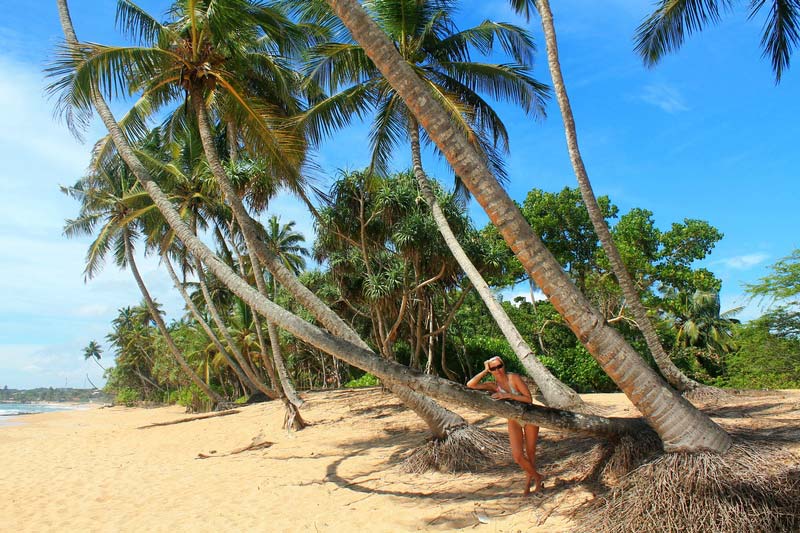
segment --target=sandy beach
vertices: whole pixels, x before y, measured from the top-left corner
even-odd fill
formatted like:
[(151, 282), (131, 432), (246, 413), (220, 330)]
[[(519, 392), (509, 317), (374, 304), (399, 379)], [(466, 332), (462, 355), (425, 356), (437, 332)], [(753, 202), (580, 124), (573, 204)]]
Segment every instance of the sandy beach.
[[(146, 409), (117, 407), (38, 414), (14, 419), (16, 425), (0, 428), (0, 494), (0, 531), (443, 531), (470, 528), (486, 531), (567, 531), (573, 528), (569, 512), (594, 495), (577, 481), (591, 456), (594, 439), (545, 430), (541, 434), (539, 464), (546, 477), (544, 491), (527, 499), (520, 496), (523, 478), (512, 462), (479, 474), (403, 473), (400, 463), (408, 451), (425, 440), (422, 424), (392, 397), (376, 389), (305, 393), (304, 417), (313, 425), (292, 435), (281, 429), (283, 413), (279, 402), (240, 407), (238, 414), (146, 429), (141, 427), (188, 417), (180, 407)], [(740, 402), (735, 409), (720, 409), (720, 422), (727, 427), (800, 426), (800, 391), (784, 391)], [(606, 415), (634, 416), (634, 409), (622, 394), (585, 395), (587, 401)], [(458, 410), (473, 422), (489, 429), (505, 431), (505, 421)], [(229, 455), (233, 450), (264, 441), (274, 443), (264, 448)]]

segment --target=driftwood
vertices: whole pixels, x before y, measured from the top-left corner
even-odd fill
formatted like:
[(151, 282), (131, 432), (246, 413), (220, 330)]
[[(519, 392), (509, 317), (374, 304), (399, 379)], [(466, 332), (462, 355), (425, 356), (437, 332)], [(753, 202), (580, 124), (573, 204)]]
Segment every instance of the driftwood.
[(237, 409), (232, 409), (230, 410), (222, 411), (203, 415), (175, 420), (167, 422), (155, 423), (148, 425), (139, 427), (136, 429), (145, 429), (155, 427), (172, 425), (177, 424), (216, 417), (225, 416), (235, 414), (241, 412)]
[(216, 457), (223, 457), (238, 454), (247, 451), (252, 451), (267, 448), (273, 445), (273, 442), (265, 441), (261, 441), (259, 442), (254, 442), (249, 445), (243, 447), (237, 448), (228, 453), (216, 455), (214, 451), (210, 452), (212, 455), (202, 453), (198, 453), (197, 459), (204, 459)]

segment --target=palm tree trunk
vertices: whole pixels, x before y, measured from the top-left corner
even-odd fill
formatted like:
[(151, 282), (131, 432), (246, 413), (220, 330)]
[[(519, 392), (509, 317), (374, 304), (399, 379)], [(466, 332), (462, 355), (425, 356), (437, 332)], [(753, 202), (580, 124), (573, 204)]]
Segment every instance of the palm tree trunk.
[[(206, 108), (201, 92), (195, 89), (190, 95), (198, 122), (198, 127), (205, 154), (213, 174), (228, 201), (233, 208), (233, 213), (242, 231), (246, 246), (251, 259), (251, 266), (258, 290), (263, 296), (267, 298), (267, 291), (262, 270), (253, 250), (254, 244), (258, 239), (253, 227), (241, 201), (232, 186), (223, 167), (216, 149)], [(276, 330), (267, 319), (268, 332), (274, 360), (281, 386), (287, 397), (295, 409), (301, 406), (303, 402), (299, 397), (287, 373), (280, 349)], [(238, 205), (241, 209), (232, 205)], [(241, 217), (242, 212), (246, 215)], [(244, 228), (249, 225), (249, 229)]]
[[(446, 401), (452, 401), (483, 413), (505, 418), (511, 418), (548, 428), (581, 432), (594, 435), (616, 437), (622, 434), (640, 434), (648, 428), (637, 419), (617, 419), (586, 415), (528, 404), (492, 400), (486, 395), (435, 376), (426, 376), (397, 363), (385, 360), (374, 353), (345, 323), (306, 288), (297, 282), (310, 296), (306, 309), (318, 311), (318, 318), (329, 331), (324, 331), (279, 307), (250, 286), (196, 237), (133, 151), (105, 101), (99, 93), (95, 92), (92, 101), (100, 117), (108, 130), (119, 154), (140, 182), (175, 233), (193, 254), (201, 259), (222, 283), (249, 305), (301, 340), (339, 359), (374, 375), (398, 388), (404, 386), (422, 402), (431, 400), (424, 395)], [(61, 22), (68, 44), (78, 46), (65, 0), (57, 0)], [(295, 298), (305, 306), (305, 296)], [(441, 413), (442, 406), (437, 406), (435, 413)], [(269, 257), (268, 249), (264, 256), (266, 261)], [(407, 402), (412, 408), (417, 402)]]
[[(278, 257), (257, 238), (254, 222), (247, 212), (229, 180), (216, 154), (210, 132), (210, 128), (206, 111), (201, 97), (193, 98), (201, 136), (209, 163), (222, 190), (231, 205), (233, 212), (242, 231), (248, 251), (253, 255), (257, 249), (262, 253), (250, 257), (260, 294), (266, 298), (266, 290), (259, 285), (263, 282), (263, 275), (256, 269), (262, 256), (266, 261), (266, 265), (275, 278), (279, 280), (301, 304), (310, 311), (327, 327), (333, 326), (337, 330), (367, 349), (367, 345), (329, 308), (310, 291), (300, 283), (294, 275), (282, 265)], [(446, 433), (447, 429), (440, 426), (432, 425), (457, 417), (462, 420), (462, 426), (466, 424), (461, 417), (445, 409), (429, 399), (410, 391), (403, 391), (398, 395), (405, 404), (425, 420), (434, 435)], [(432, 418), (429, 413), (434, 410), (434, 406), (440, 410), (438, 416)], [(401, 388), (386, 382), (387, 387), (393, 392)], [(276, 360), (280, 378), (280, 366)]]
[(514, 352), (530, 374), (542, 393), (547, 405), (563, 409), (573, 409), (581, 407), (583, 403), (579, 395), (552, 375), (549, 371), (538, 359), (494, 296), (485, 280), (466, 254), (451, 229), (436, 199), (422, 165), (419, 132), (419, 126), (415, 118), (411, 117), (409, 128), (413, 169), (423, 197), (430, 208), (437, 226), (451, 252), (472, 283)]
[[(261, 352), (262, 363), (271, 382), (281, 398), (285, 396), (275, 369), (272, 358), (268, 354), (266, 342), (263, 334), (263, 330), (260, 323), (259, 315), (255, 309), (250, 307), (253, 316), (253, 320)], [(236, 255), (237, 261), (239, 265), (241, 275), (244, 277), (246, 272), (244, 260), (235, 242), (232, 239), (232, 247)], [(231, 232), (233, 235), (233, 223), (231, 223)]]
[(489, 170), (484, 161), (468, 141), (453, 125), (448, 115), (423, 82), (401, 57), (382, 31), (356, 0), (327, 0), (335, 12), (390, 84), (394, 87), (487, 214), (528, 272), (577, 336), (605, 371), (625, 393), (659, 435), (668, 451), (702, 451), (726, 452), (731, 444), (731, 438), (722, 429), (673, 390), (654, 372), (616, 330), (609, 326), (569, 279)]
[(590, 219), (621, 288), (626, 301), (634, 316), (638, 327), (642, 332), (651, 353), (662, 374), (670, 384), (682, 392), (687, 392), (701, 385), (695, 381), (690, 379), (676, 367), (663, 347), (644, 306), (641, 302), (640, 295), (619, 253), (597, 201), (579, 150), (576, 128), (559, 61), (558, 47), (552, 13), (548, 0), (538, 0), (537, 7), (540, 14), (546, 43), (548, 62), (555, 92), (563, 120), (569, 155), (584, 203), (589, 213)]
[(257, 376), (237, 345), (235, 341), (231, 336), (214, 303), (204, 279), (204, 271), (200, 260), (195, 256), (195, 266), (197, 273), (199, 284), (209, 312), (218, 329), (228, 345), (236, 360), (246, 375), (248, 379), (257, 389), (271, 398), (276, 398), (276, 393), (268, 388)]
[(166, 251), (162, 252), (162, 259), (169, 273), (174, 285), (184, 299), (190, 311), (195, 319), (201, 326), (219, 352), (222, 354), (229, 366), (234, 372), (240, 381), (246, 386), (251, 394), (257, 387), (252, 383), (222, 344), (217, 335), (202, 316), (197, 307), (191, 299), (179, 279), (172, 266)]
[(141, 277), (135, 262), (130, 243), (130, 238), (126, 230), (123, 236), (126, 256), (130, 268), (152, 317), (165, 341), (172, 356), (185, 373), (191, 380), (195, 384), (206, 394), (213, 404), (217, 404), (222, 402), (222, 398), (207, 385), (194, 371), (189, 365), (178, 348), (162, 319)]

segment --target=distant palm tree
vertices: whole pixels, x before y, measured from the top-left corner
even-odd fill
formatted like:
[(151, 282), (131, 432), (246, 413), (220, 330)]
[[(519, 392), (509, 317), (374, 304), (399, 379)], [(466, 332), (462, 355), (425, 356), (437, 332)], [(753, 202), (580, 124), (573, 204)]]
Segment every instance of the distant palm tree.
[(222, 399), (202, 380), (190, 366), (174, 342), (162, 318), (156, 303), (151, 297), (137, 268), (133, 253), (133, 242), (140, 232), (143, 225), (143, 218), (153, 214), (155, 209), (147, 194), (140, 186), (121, 160), (114, 159), (98, 171), (91, 172), (71, 187), (61, 187), (62, 192), (81, 202), (79, 217), (66, 221), (64, 231), (65, 236), (92, 235), (97, 229), (97, 236), (89, 247), (84, 273), (87, 280), (98, 274), (108, 252), (113, 251), (117, 265), (129, 267), (145, 300), (150, 316), (163, 336), (173, 357), (189, 378), (216, 404)]
[(306, 241), (303, 234), (295, 231), (296, 221), (290, 221), (284, 224), (280, 224), (280, 218), (274, 214), (267, 220), (266, 234), (263, 240), (267, 245), (280, 259), (283, 262), (284, 266), (296, 275), (306, 268), (305, 258), (309, 256), (308, 250), (302, 244)]
[(732, 351), (736, 346), (733, 331), (734, 325), (740, 321), (732, 317), (743, 309), (738, 307), (722, 312), (718, 292), (697, 291), (691, 295), (683, 294), (679, 296), (677, 304), (670, 314), (672, 323), (677, 332), (676, 345), (684, 348), (689, 347), (700, 348), (711, 356), (717, 358), (722, 354)]
[(99, 362), (102, 353), (102, 349), (100, 345), (96, 341), (92, 340), (83, 350), (84, 358), (85, 360), (92, 359), (101, 369), (105, 371), (105, 369)]
[[(680, 48), (686, 38), (712, 24), (718, 23), (724, 13), (732, 11), (735, 3), (746, 3), (732, 0), (659, 0), (654, 11), (642, 23), (638, 28), (634, 39), (636, 52), (640, 54), (647, 65), (653, 65), (660, 61), (665, 55)], [(770, 60), (776, 83), (779, 83), (784, 72), (790, 65), (791, 54), (800, 41), (800, 3), (796, 0), (747, 0), (749, 13), (748, 18), (752, 18), (768, 8), (767, 19), (764, 24), (761, 41), (762, 55)]]

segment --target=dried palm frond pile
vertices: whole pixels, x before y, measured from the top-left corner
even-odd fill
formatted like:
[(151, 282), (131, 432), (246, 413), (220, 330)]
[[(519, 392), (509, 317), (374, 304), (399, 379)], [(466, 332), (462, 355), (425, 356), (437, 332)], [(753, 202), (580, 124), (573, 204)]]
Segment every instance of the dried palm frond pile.
[(679, 532), (683, 533), (728, 532), (744, 533), (794, 531), (800, 530), (800, 467), (795, 456), (776, 448), (759, 445), (739, 439), (726, 454), (698, 453), (687, 454), (675, 453), (661, 455), (643, 464), (626, 476), (606, 495), (586, 504), (576, 516), (580, 531), (607, 532)]
[(468, 425), (454, 429), (443, 439), (432, 439), (411, 453), (403, 462), (403, 469), (408, 472), (419, 473), (434, 470), (445, 472), (474, 472), (493, 465), (499, 460), (508, 459), (510, 454), (507, 434), (503, 435), (477, 427)]

